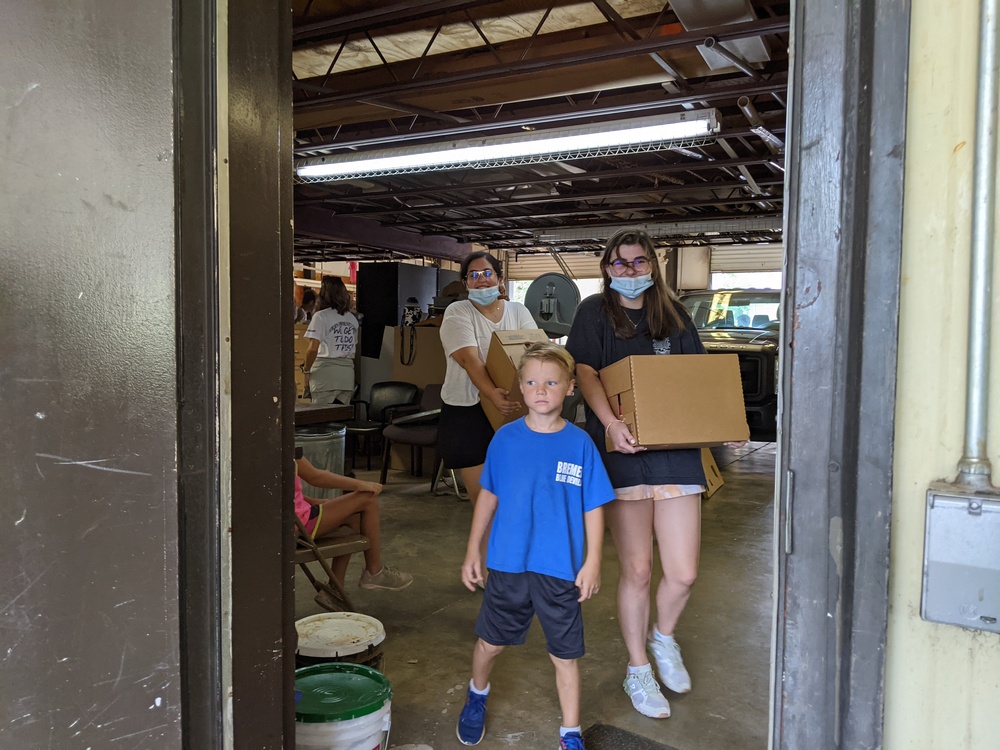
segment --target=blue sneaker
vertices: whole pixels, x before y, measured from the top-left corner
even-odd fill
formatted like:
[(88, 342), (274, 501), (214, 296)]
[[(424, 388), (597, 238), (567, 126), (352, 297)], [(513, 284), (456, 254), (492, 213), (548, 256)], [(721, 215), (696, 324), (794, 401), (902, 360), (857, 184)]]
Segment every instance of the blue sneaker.
[(467, 699), (459, 718), (456, 731), (458, 739), (465, 745), (471, 746), (479, 744), (485, 735), (486, 703), (488, 696), (474, 693), (470, 688)]
[(585, 750), (585, 746), (581, 734), (577, 732), (569, 732), (560, 739), (560, 750)]

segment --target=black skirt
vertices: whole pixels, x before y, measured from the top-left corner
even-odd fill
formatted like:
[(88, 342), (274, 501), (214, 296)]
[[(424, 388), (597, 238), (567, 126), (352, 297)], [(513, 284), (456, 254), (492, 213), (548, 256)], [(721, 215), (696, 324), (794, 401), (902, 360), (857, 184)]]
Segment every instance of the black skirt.
[(471, 406), (457, 406), (443, 404), (438, 425), (438, 450), (448, 469), (459, 469), (478, 466), (484, 463), (488, 446), (495, 432), (479, 403)]

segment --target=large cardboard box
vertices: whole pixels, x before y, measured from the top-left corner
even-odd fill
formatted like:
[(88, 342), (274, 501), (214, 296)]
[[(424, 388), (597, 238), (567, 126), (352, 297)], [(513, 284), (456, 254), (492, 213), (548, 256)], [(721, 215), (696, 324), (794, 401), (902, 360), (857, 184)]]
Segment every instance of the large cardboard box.
[(749, 439), (738, 359), (737, 354), (671, 355), (633, 355), (601, 370), (600, 377), (612, 409), (626, 424), (639, 445), (652, 449), (675, 448), (700, 448)]
[(525, 415), (527, 411), (521, 394), (517, 377), (517, 369), (524, 351), (532, 344), (540, 341), (544, 342), (549, 340), (547, 334), (538, 328), (519, 330), (495, 331), (492, 336), (485, 365), (487, 371), (493, 381), (498, 387), (506, 389), (509, 393), (508, 400), (519, 402), (520, 406), (513, 414), (506, 416), (500, 413), (489, 399), (482, 397), (481, 402), (484, 410), (494, 430)]

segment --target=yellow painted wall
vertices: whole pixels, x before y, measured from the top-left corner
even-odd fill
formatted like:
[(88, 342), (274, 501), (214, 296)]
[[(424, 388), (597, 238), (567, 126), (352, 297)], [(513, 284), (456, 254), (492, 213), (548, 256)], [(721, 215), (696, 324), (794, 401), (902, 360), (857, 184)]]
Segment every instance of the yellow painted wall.
[[(884, 736), (886, 750), (986, 750), (1000, 748), (1000, 636), (925, 622), (919, 618), (926, 487), (933, 480), (954, 478), (964, 439), (965, 350), (971, 222), (972, 169), (978, 44), (978, 1), (956, 0), (946, 3), (912, 0), (899, 349)], [(1000, 301), (994, 301), (990, 449), (995, 481), (1000, 481)], [(995, 299), (1000, 280), (994, 279)]]

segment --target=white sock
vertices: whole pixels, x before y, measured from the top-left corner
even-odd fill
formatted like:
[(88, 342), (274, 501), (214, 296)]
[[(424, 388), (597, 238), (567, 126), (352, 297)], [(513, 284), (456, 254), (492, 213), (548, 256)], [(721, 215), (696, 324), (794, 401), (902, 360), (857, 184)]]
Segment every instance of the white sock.
[(472, 679), (470, 679), (469, 687), (472, 692), (478, 695), (489, 695), (491, 685), (488, 683), (485, 689), (481, 690), (476, 688)]
[(560, 726), (560, 737), (565, 737), (567, 733), (574, 732), (578, 734), (582, 734), (581, 726), (573, 727), (568, 727)]
[(647, 664), (637, 667), (630, 664), (628, 666), (628, 674), (631, 675), (636, 674), (640, 674), (651, 671), (651, 666), (648, 662)]
[(662, 634), (655, 626), (653, 629), (653, 638), (658, 641), (665, 643), (671, 643), (675, 640), (673, 634), (667, 635)]

